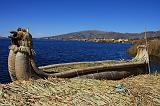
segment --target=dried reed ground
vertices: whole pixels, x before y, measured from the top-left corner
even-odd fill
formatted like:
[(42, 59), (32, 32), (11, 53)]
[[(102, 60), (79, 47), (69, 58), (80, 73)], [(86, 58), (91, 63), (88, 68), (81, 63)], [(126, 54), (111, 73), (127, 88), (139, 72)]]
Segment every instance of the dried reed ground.
[[(56, 105), (65, 106), (72, 106), (70, 105), (77, 106), (99, 106), (109, 106), (107, 105), (114, 106), (160, 106), (160, 74), (156, 75), (141, 75), (116, 81), (110, 80), (105, 80), (83, 79), (78, 78), (68, 79), (59, 79), (51, 78), (44, 80), (43, 79), (26, 81), (16, 81), (12, 83), (4, 85), (0, 84), (0, 106), (5, 105), (10, 106), (24, 106), (28, 105), (41, 106), (39, 105), (48, 106), (52, 106)], [(125, 91), (123, 92), (116, 92), (115, 87), (117, 84), (121, 84), (125, 87)]]

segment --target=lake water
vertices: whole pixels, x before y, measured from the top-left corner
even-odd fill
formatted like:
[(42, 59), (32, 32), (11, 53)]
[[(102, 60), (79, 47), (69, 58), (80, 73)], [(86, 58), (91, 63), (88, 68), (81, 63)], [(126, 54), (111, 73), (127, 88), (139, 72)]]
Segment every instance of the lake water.
[[(46, 65), (62, 63), (76, 62), (89, 61), (111, 60), (120, 60), (125, 59), (125, 60), (133, 58), (132, 56), (127, 53), (127, 49), (131, 47), (132, 46), (131, 44), (111, 43), (98, 43), (90, 42), (70, 41), (60, 41), (48, 40), (44, 40), (34, 39), (33, 43), (34, 45), (34, 49), (36, 52), (36, 62), (38, 66), (42, 66)], [(8, 47), (10, 44), (10, 40), (8, 39), (0, 39), (0, 83), (6, 83), (10, 82), (10, 78), (8, 72), (8, 65), (7, 60), (9, 51)], [(154, 62), (154, 66), (152, 69), (156, 70), (158, 65), (155, 63)]]

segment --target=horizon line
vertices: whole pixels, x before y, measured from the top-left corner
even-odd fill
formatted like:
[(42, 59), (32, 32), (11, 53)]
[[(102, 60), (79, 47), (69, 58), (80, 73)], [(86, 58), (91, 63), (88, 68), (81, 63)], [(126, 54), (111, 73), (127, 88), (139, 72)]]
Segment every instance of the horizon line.
[[(125, 33), (135, 34), (144, 33), (145, 31), (144, 29), (144, 31), (136, 32), (123, 32), (113, 31), (109, 30), (111, 31), (97, 29), (89, 29), (87, 30), (82, 30), (69, 32), (58, 34), (53, 35), (51, 34), (42, 34), (45, 35), (51, 35), (49, 36), (43, 36), (35, 37), (33, 38), (38, 38), (49, 37), (63, 35), (68, 34), (81, 32), (90, 31), (96, 31), (107, 32), (120, 33), (127, 34)], [(147, 31), (145, 32), (159, 32), (160, 30), (149, 30)], [(8, 35), (0, 35), (0, 37), (8, 38), (7, 37)], [(36, 34), (32, 34), (31, 32), (31, 35), (38, 35)]]

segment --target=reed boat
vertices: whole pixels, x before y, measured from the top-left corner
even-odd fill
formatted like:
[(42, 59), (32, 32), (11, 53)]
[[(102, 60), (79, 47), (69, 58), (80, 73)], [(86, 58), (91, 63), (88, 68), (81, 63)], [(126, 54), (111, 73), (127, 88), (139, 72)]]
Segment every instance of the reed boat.
[(42, 66), (38, 67), (39, 69), (40, 70), (47, 75), (51, 75), (52, 77), (61, 78), (72, 78), (77, 77), (81, 78), (98, 79), (103, 79), (116, 80), (124, 78), (141, 74), (148, 74), (150, 70), (149, 69), (149, 58), (147, 50), (147, 47), (144, 45), (139, 45), (137, 49), (137, 54), (133, 59), (124, 61), (120, 61), (110, 60), (103, 61), (85, 62), (77, 62), (71, 63), (57, 64), (45, 66)]
[[(106, 79), (115, 80), (120, 79), (131, 76), (136, 75), (142, 74), (146, 74), (150, 72), (149, 63), (149, 58), (147, 50), (147, 47), (144, 45), (140, 45), (137, 49), (137, 54), (134, 59), (123, 61), (116, 61), (112, 60), (88, 62), (69, 63), (61, 64), (57, 64), (45, 66), (37, 67), (37, 66), (34, 59), (34, 53), (32, 40), (32, 36), (29, 32), (29, 29), (26, 29), (18, 28), (17, 31), (12, 31), (10, 32), (12, 35), (8, 37), (11, 38), (11, 45), (9, 48), (10, 50), (8, 58), (8, 68), (10, 76), (12, 80), (12, 81), (19, 80), (28, 80), (31, 78), (35, 79), (40, 78), (46, 78), (50, 77), (59, 78), (71, 78), (78, 77), (83, 78), (102, 79)], [(147, 46), (147, 41), (146, 44)]]

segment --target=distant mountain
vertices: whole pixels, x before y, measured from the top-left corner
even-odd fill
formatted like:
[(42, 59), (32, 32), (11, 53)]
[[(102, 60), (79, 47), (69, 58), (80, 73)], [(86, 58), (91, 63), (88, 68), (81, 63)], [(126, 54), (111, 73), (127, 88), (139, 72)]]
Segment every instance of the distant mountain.
[[(76, 40), (91, 39), (104, 39), (102, 38), (109, 39), (144, 39), (144, 32), (142, 33), (126, 33), (112, 32), (108, 32), (96, 30), (88, 30), (86, 31), (75, 32), (71, 33), (65, 34), (55, 36), (47, 37), (43, 37), (46, 39), (62, 40)], [(160, 38), (160, 31), (148, 31), (147, 34), (147, 38)]]
[(1, 39), (7, 38), (5, 37), (0, 36), (0, 40)]

